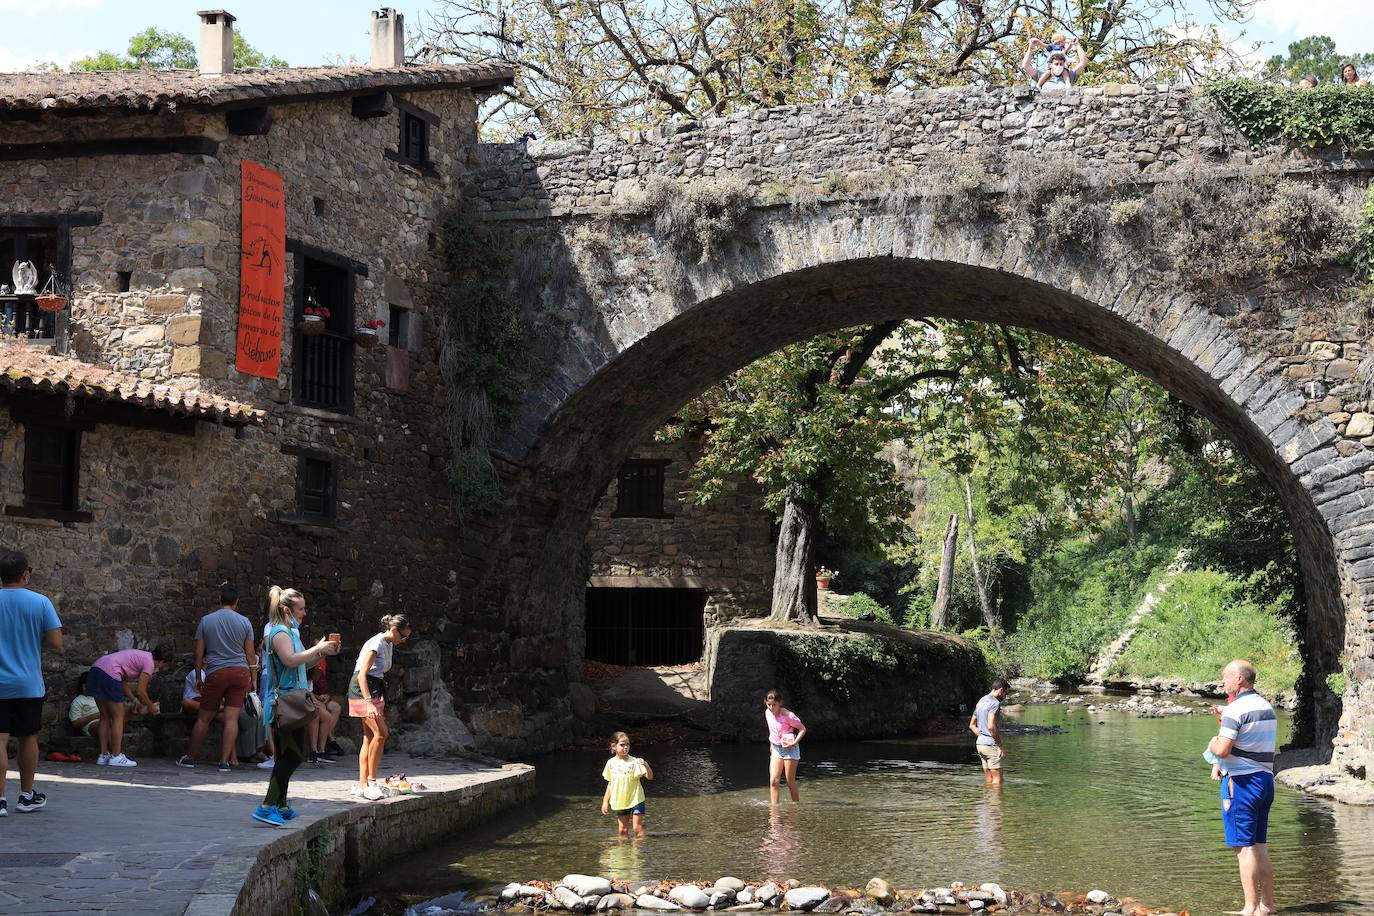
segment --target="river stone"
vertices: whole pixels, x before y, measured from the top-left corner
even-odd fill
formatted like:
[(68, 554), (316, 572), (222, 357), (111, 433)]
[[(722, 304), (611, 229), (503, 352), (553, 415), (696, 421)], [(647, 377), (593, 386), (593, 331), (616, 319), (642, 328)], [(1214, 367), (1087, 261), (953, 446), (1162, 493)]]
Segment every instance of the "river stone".
[(565, 905), (551, 892), (546, 892), (543, 896), (544, 903), (549, 909), (556, 910), (562, 910), (566, 909)]
[(660, 883), (657, 879), (644, 881), (634, 882), (627, 885), (627, 893), (635, 897), (645, 894), (652, 894), (658, 887)]
[(966, 902), (971, 912), (980, 912), (986, 905), (984, 901), (977, 899), (971, 899)]
[(725, 876), (718, 879), (715, 883), (715, 888), (719, 889), (728, 890), (737, 893), (745, 889), (746, 885), (744, 881), (735, 877)]
[(739, 904), (728, 908), (726, 912), (733, 912), (756, 911), (764, 909), (764, 904), (757, 902)]
[(518, 883), (510, 883), (503, 888), (500, 894), (500, 901), (507, 902), (514, 900), (518, 896), (519, 888), (522, 886)]
[(832, 914), (843, 912), (853, 903), (853, 899), (849, 895), (842, 892), (836, 892), (814, 908), (813, 912), (817, 913)]
[(756, 890), (753, 894), (753, 899), (765, 905), (773, 905), (775, 900), (779, 895), (779, 889), (775, 883), (769, 882)]
[(736, 895), (736, 902), (739, 904), (747, 904), (753, 902), (754, 898), (753, 892), (746, 888), (747, 889), (740, 890)]
[(736, 896), (734, 891), (729, 889), (713, 888), (709, 893), (709, 907), (714, 909), (735, 904)]
[(668, 895), (669, 900), (689, 909), (705, 909), (711, 902), (711, 898), (698, 886), (691, 884), (685, 884), (672, 888)]
[(890, 885), (886, 880), (879, 878), (873, 878), (867, 884), (864, 891), (865, 895), (882, 905), (890, 905), (895, 899)]
[(1005, 905), (1007, 902), (1007, 895), (1004, 889), (997, 883), (990, 882), (980, 885), (979, 889), (992, 895), (997, 902)]
[(574, 892), (583, 897), (593, 895), (599, 896), (613, 892), (610, 882), (602, 877), (577, 874), (569, 874), (562, 879), (561, 884), (571, 888)]
[(599, 911), (603, 911), (633, 907), (635, 900), (632, 896), (622, 893), (612, 893), (603, 896), (597, 904), (595, 908)]
[(1111, 895), (1101, 890), (1095, 889), (1088, 892), (1087, 897), (1088, 902), (1095, 904), (1104, 904), (1112, 900)]
[(784, 897), (789, 909), (806, 911), (814, 908), (823, 901), (830, 897), (829, 891), (822, 887), (810, 886), (808, 887), (798, 887), (787, 891)]
[(575, 892), (572, 888), (560, 884), (555, 886), (552, 892), (556, 900), (565, 908), (574, 912), (582, 912), (587, 908), (582, 896)]
[(643, 893), (636, 897), (635, 904), (636, 908), (651, 910), (679, 910), (682, 908), (675, 903), (656, 897), (648, 893)]

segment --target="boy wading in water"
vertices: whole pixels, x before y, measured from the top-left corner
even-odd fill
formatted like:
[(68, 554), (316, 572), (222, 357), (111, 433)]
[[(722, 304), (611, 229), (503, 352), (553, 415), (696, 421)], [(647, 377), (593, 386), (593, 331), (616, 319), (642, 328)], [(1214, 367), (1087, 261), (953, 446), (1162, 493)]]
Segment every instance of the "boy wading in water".
[(999, 678), (992, 682), (991, 691), (978, 702), (969, 722), (969, 730), (976, 735), (976, 746), (984, 772), (986, 785), (1000, 786), (1002, 782), (1004, 750), (998, 724), (1001, 701), (1005, 698), (1009, 685), (1006, 680)]
[(608, 782), (601, 809), (603, 815), (614, 812), (618, 818), (619, 836), (629, 837), (632, 817), (635, 838), (645, 837), (643, 822), (646, 811), (645, 794), (641, 783), (641, 779), (654, 780), (652, 769), (643, 759), (629, 756), (630, 740), (625, 732), (615, 732), (612, 737), (610, 748), (613, 754), (603, 768), (603, 778)]

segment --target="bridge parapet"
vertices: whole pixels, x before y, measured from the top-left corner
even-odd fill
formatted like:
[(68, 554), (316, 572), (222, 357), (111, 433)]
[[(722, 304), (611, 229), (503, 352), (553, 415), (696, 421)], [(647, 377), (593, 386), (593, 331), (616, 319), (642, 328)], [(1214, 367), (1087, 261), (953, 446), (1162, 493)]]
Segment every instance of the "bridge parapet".
[(725, 117), (673, 124), (588, 140), (539, 141), (482, 146), (478, 170), (481, 202), (493, 218), (504, 219), (616, 210), (626, 192), (658, 174), (682, 182), (731, 176), (763, 190), (808, 186), (822, 188), (895, 180), (918, 173), (933, 155), (980, 155), (1003, 159), (1016, 154), (1075, 157), (1121, 170), (1123, 176), (1158, 174), (1191, 160), (1233, 166), (1279, 161), (1294, 154), (1280, 146), (1252, 149), (1240, 132), (1226, 126), (1201, 88), (1110, 84), (1078, 90), (1035, 92), (1023, 87), (934, 89), (901, 96), (867, 97), (739, 112)]

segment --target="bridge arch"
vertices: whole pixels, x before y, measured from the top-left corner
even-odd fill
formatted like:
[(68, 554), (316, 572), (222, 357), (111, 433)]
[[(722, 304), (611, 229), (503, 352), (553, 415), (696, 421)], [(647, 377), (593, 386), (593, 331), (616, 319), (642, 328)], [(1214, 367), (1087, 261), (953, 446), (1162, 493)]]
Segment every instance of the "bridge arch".
[[(741, 232), (706, 264), (690, 264), (668, 292), (661, 276), (643, 270), (633, 279), (583, 280), (542, 291), (574, 319), (529, 398), (520, 424), (503, 445), (511, 464), (512, 509), (497, 526), (492, 543), (514, 548), (519, 574), (497, 561), (484, 584), (485, 597), (525, 620), (526, 631), (566, 640), (563, 676), (576, 681), (581, 659), (580, 632), (586, 565), (583, 543), (595, 502), (622, 462), (685, 402), (728, 374), (770, 351), (824, 331), (896, 318), (934, 316), (1010, 324), (1069, 339), (1146, 374), (1216, 423), (1261, 470), (1289, 511), (1306, 587), (1310, 716), (1318, 739), (1327, 743), (1336, 735), (1342, 707), (1323, 682), (1351, 653), (1365, 651), (1362, 595), (1370, 594), (1369, 543), (1374, 542), (1374, 491), (1363, 479), (1372, 462), (1363, 449), (1343, 457), (1340, 431), (1284, 373), (1286, 365), (1207, 301), (1136, 264), (1118, 264), (1029, 248), (994, 224), (944, 225), (918, 207), (899, 210), (850, 202), (799, 210), (778, 206), (752, 212)], [(548, 236), (539, 260), (574, 259), (567, 249), (576, 227)]]

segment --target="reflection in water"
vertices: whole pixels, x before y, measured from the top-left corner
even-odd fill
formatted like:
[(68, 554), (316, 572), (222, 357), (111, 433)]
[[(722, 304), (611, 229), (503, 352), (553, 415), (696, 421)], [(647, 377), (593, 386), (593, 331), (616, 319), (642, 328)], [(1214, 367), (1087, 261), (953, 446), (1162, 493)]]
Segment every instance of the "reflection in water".
[[(486, 893), (510, 881), (610, 872), (623, 879), (787, 878), (860, 887), (875, 875), (907, 888), (986, 880), (1025, 890), (1099, 888), (1148, 903), (1186, 908), (1196, 916), (1239, 909), (1241, 896), (1234, 855), (1222, 844), (1217, 788), (1199, 754), (1217, 724), (1210, 716), (1139, 720), (1121, 712), (1034, 705), (1024, 709), (1023, 724), (1064, 726), (1064, 733), (1007, 735), (1007, 778), (999, 792), (988, 792), (967, 735), (920, 741), (851, 742), (829, 745), (809, 739), (799, 773), (804, 803), (769, 808), (765, 749), (755, 744), (681, 748), (636, 747), (653, 765), (657, 779), (648, 785), (648, 838), (641, 844), (619, 844), (609, 819), (599, 816), (604, 750), (564, 752), (537, 761), (541, 799), (501, 820), (456, 837), (368, 889), (369, 893), (443, 893), (461, 888)], [(1340, 806), (1279, 787), (1271, 818), (1270, 841), (1280, 905), (1332, 912), (1374, 914), (1374, 810)]]
[(756, 859), (755, 875), (782, 879), (799, 873), (798, 866), (802, 840), (795, 824), (796, 813), (800, 808), (796, 805), (770, 805), (768, 809), (768, 826), (759, 844)]
[(615, 880), (634, 880), (642, 876), (644, 869), (644, 856), (642, 847), (646, 840), (638, 838), (617, 837), (607, 840), (600, 858), (600, 868), (596, 874)]

